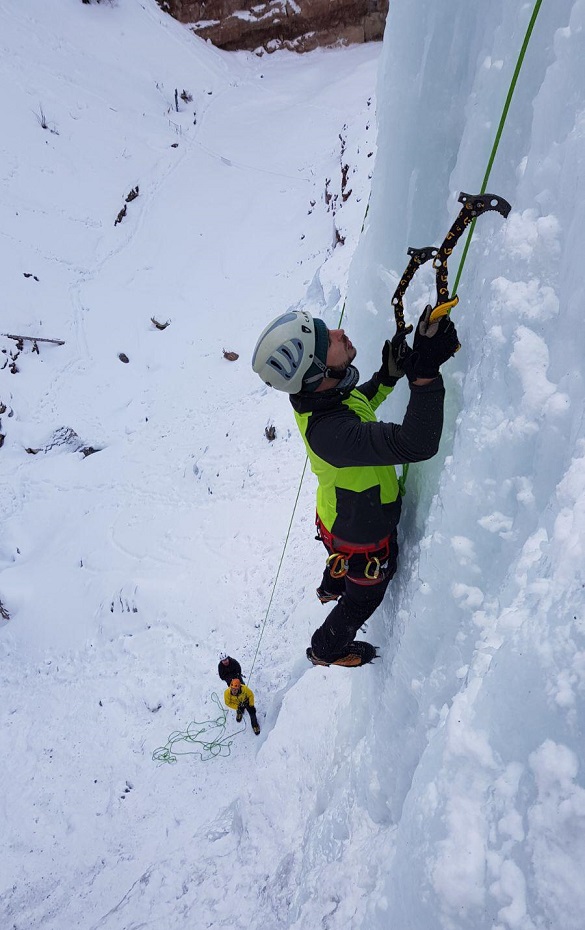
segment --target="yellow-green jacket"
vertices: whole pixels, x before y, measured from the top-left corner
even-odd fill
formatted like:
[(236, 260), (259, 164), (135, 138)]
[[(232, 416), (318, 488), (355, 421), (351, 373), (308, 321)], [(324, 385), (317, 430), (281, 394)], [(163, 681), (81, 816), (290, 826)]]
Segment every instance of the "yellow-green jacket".
[(232, 695), (232, 694), (229, 688), (224, 691), (224, 701), (226, 706), (237, 711), (239, 704), (247, 699), (247, 706), (254, 708), (254, 695), (251, 689), (242, 683), (239, 695)]
[(347, 390), (336, 388), (322, 392), (303, 392), (290, 396), (296, 421), (304, 441), (312, 469), (318, 480), (317, 512), (326, 529), (337, 539), (357, 544), (366, 544), (381, 540), (394, 532), (400, 516), (400, 495), (394, 465), (422, 461), (436, 455), (443, 426), (444, 387), (441, 376), (425, 386), (410, 385), (410, 400), (402, 424), (378, 422), (375, 411), (393, 388), (382, 383), (377, 372), (369, 382)]

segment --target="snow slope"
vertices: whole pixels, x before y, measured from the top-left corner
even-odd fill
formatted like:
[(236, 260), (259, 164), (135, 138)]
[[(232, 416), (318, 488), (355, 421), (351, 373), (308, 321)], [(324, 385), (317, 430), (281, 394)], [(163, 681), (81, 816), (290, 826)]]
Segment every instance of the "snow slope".
[[(363, 671), (307, 669), (303, 651), (324, 610), (313, 597), (323, 552), (312, 539), (313, 479), (303, 474), (304, 457), (286, 398), (264, 388), (248, 367), (256, 336), (273, 314), (300, 302), (334, 326), (342, 310), (364, 373), (378, 364), (392, 290), (406, 262), (406, 247), (439, 241), (457, 211), (456, 193), (479, 188), (532, 4), (396, 0), (391, 6), (376, 89), (379, 47), (264, 57), (219, 53), (163, 14), (153, 0), (88, 5), (64, 0), (58, 15), (40, 0), (0, 1), (2, 333), (63, 340), (64, 345), (0, 342), (8, 364), (0, 371), (2, 458), (0, 600), (11, 616), (0, 627), (4, 838), (0, 867), (0, 914), (3, 926), (57, 928), (385, 928), (581, 928), (583, 907), (583, 528), (585, 515), (580, 254), (584, 243), (585, 2), (558, 0), (540, 11), (489, 186), (514, 204), (507, 223), (493, 214), (478, 222), (454, 314), (464, 348), (448, 368), (447, 424), (440, 455), (410, 471), (399, 574), (367, 634), (382, 647), (384, 660)], [(156, 763), (151, 754), (192, 722), (218, 719), (217, 653), (224, 648), (239, 658), (256, 694), (263, 734), (231, 733), (218, 757), (187, 740), (174, 742), (177, 764)], [(424, 272), (407, 299), (411, 320), (433, 295), (432, 274)], [(400, 385), (383, 415), (399, 419), (406, 395)], [(114, 224), (130, 190), (139, 187), (121, 222)], [(374, 161), (370, 209), (362, 230)]]

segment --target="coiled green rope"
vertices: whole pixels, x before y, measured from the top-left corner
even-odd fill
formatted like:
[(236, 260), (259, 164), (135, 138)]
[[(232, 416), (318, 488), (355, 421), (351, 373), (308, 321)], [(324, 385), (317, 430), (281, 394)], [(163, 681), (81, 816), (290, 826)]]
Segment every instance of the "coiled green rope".
[[(200, 722), (194, 721), (190, 723), (185, 731), (174, 731), (169, 737), (165, 745), (153, 751), (152, 758), (154, 762), (176, 764), (178, 755), (198, 755), (201, 761), (207, 761), (213, 758), (229, 756), (234, 737), (245, 731), (245, 726), (233, 733), (225, 734), (227, 713), (220, 703), (217, 693), (213, 692), (210, 698), (218, 705), (219, 713), (217, 719)], [(201, 747), (196, 749), (177, 749), (176, 745), (182, 743)], [(212, 735), (214, 730), (218, 731), (217, 735)]]

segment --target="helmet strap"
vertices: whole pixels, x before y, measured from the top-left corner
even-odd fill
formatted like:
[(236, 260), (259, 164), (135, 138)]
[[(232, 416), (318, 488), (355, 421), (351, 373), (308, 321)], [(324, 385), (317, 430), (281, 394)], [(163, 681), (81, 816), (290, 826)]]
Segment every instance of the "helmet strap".
[(328, 367), (324, 373), (324, 378), (332, 378), (341, 381), (345, 376), (349, 366), (345, 366), (341, 368)]
[(316, 373), (303, 379), (303, 390), (308, 390), (313, 391), (328, 375), (327, 373), (329, 370), (326, 365), (319, 359), (317, 355), (314, 355), (310, 371), (315, 368), (319, 369)]

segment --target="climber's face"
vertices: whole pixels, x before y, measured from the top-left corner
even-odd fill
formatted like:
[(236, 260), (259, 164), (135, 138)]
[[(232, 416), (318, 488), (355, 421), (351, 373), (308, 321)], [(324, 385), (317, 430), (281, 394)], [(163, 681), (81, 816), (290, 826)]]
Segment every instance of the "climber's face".
[(335, 370), (339, 370), (347, 368), (353, 361), (356, 357), (357, 351), (345, 333), (343, 329), (332, 330), (328, 329), (328, 338), (329, 342), (326, 363), (328, 367)]

